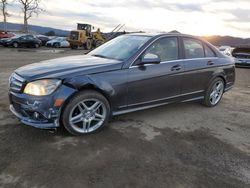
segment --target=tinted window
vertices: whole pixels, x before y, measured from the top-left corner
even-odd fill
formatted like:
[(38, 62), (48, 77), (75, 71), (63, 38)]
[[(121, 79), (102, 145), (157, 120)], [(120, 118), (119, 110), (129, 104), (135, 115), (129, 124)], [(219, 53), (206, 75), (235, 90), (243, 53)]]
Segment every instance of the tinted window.
[(216, 55), (212, 49), (206, 45), (205, 46), (205, 53), (206, 57), (216, 57)]
[(166, 38), (160, 39), (154, 43), (148, 48), (144, 54), (154, 54), (158, 56), (161, 60), (163, 63), (164, 61), (177, 60), (178, 58), (178, 42), (176, 37), (168, 37), (170, 38)]
[(203, 58), (204, 56), (204, 51), (203, 47), (202, 42), (198, 41), (199, 40), (185, 38), (183, 39), (184, 41), (185, 56), (187, 59), (198, 58)]
[(33, 40), (35, 38), (32, 36), (27, 36), (28, 41), (29, 40)]
[(27, 40), (27, 37), (25, 36), (19, 38), (22, 40)]

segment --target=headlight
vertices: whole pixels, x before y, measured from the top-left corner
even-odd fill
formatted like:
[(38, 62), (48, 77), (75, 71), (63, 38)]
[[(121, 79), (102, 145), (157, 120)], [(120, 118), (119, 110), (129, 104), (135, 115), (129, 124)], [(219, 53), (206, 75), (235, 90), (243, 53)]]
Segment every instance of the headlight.
[(50, 79), (46, 79), (44, 80), (40, 80), (28, 83), (25, 88), (24, 91), (25, 95), (26, 94), (37, 96), (42, 96), (49, 95), (55, 91), (59, 86), (61, 84), (61, 80)]

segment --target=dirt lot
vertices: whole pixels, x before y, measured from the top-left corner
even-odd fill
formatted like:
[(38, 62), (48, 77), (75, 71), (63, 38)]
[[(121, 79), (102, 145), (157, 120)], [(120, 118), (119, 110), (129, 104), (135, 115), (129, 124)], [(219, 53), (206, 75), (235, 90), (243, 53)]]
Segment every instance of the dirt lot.
[(80, 50), (75, 51), (67, 50), (63, 52), (55, 52), (43, 50), (35, 51), (28, 51), (0, 48), (0, 183), (0, 187), (37, 187), (98, 187), (102, 188), (133, 187), (141, 187), (202, 188), (206, 187), (217, 188), (233, 188), (250, 187), (250, 69), (237, 69), (237, 81), (234, 89), (225, 94), (221, 104), (215, 108), (207, 108), (197, 103), (185, 103), (166, 106), (116, 117), (111, 122), (102, 132), (94, 135), (82, 137), (73, 137), (69, 135), (62, 128), (55, 132), (39, 130), (23, 125), (17, 121), (8, 109), (7, 85), (9, 76), (17, 67), (34, 62), (46, 59), (84, 53)]

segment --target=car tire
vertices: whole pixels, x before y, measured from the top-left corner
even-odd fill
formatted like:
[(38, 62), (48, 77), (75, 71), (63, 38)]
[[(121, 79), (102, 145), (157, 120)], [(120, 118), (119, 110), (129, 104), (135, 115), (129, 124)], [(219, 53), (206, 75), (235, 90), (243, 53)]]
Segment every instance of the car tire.
[(55, 43), (54, 46), (55, 48), (59, 48), (60, 46), (60, 44), (59, 43)]
[(41, 46), (38, 44), (33, 45), (36, 47), (34, 48), (39, 48)]
[(206, 91), (205, 96), (203, 103), (205, 106), (210, 107), (214, 107), (219, 104), (223, 96), (225, 87), (225, 83), (223, 79), (219, 77), (217, 77), (210, 83)]
[(11, 45), (15, 48), (18, 48), (19, 46), (20, 45), (16, 42), (15, 42)]
[(85, 90), (80, 92), (73, 97), (66, 105), (63, 109), (61, 117), (61, 121), (68, 132), (74, 135), (85, 135), (95, 133), (101, 130), (108, 121), (110, 116), (110, 106), (108, 100), (101, 94), (93, 90)]

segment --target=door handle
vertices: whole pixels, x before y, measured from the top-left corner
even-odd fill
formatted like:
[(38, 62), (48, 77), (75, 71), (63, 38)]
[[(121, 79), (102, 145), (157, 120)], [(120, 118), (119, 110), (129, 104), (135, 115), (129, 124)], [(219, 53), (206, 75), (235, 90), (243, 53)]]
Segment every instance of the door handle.
[(171, 69), (171, 71), (177, 71), (181, 70), (182, 66), (181, 68), (181, 65), (177, 64), (179, 65), (174, 65)]
[(210, 60), (207, 62), (207, 65), (214, 65), (214, 62)]

